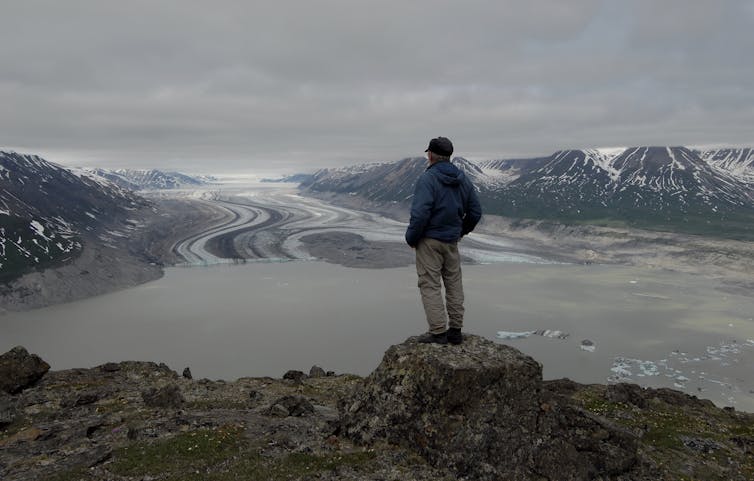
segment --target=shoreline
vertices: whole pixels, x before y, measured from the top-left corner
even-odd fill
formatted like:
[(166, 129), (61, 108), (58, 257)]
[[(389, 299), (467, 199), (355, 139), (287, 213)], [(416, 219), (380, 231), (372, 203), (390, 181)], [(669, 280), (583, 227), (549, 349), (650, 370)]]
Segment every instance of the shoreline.
[(180, 239), (188, 237), (217, 221), (220, 216), (219, 211), (208, 208), (206, 204), (188, 199), (178, 201), (166, 200), (153, 201), (157, 207), (146, 208), (139, 212), (137, 230), (125, 236), (109, 234), (111, 226), (103, 227), (97, 232), (87, 234), (82, 243), (82, 249), (79, 255), (64, 264), (39, 271), (30, 272), (2, 287), (1, 294), (0, 321), (5, 313), (20, 312), (72, 302), (135, 287), (162, 278), (164, 274), (164, 267), (171, 267), (178, 259), (172, 249)]
[[(754, 244), (679, 234), (586, 225), (568, 225), (534, 221), (518, 221), (486, 214), (475, 232), (510, 242), (510, 252), (571, 264), (617, 265), (648, 268), (721, 279), (720, 292), (754, 297)], [(110, 236), (107, 246), (93, 235), (86, 239), (81, 254), (65, 265), (25, 274), (4, 289), (0, 315), (55, 305), (131, 288), (163, 277), (163, 268), (181, 265), (174, 248), (183, 240), (195, 236), (227, 221), (228, 213), (206, 201), (182, 197), (159, 197), (152, 198), (157, 208), (141, 211), (139, 234), (126, 238)], [(302, 237), (301, 243), (312, 256), (324, 261), (348, 267), (377, 269), (412, 265), (413, 253), (400, 243), (370, 240), (352, 232), (336, 230)], [(408, 216), (406, 209), (396, 204), (377, 204), (352, 196), (299, 192), (303, 196), (326, 201), (334, 205), (376, 214), (401, 222)], [(463, 243), (473, 246), (473, 236)]]
[[(754, 297), (754, 243), (667, 232), (651, 231), (634, 228), (605, 227), (596, 225), (572, 225), (533, 220), (519, 220), (484, 214), (474, 233), (493, 236), (512, 243), (514, 252), (543, 257), (570, 264), (582, 264), (617, 265), (649, 268), (722, 279), (727, 286), (719, 290), (723, 292)], [(301, 196), (308, 196), (337, 205), (382, 215), (394, 220), (407, 223), (409, 215), (407, 208), (398, 204), (367, 201), (356, 196), (306, 191), (300, 191)]]

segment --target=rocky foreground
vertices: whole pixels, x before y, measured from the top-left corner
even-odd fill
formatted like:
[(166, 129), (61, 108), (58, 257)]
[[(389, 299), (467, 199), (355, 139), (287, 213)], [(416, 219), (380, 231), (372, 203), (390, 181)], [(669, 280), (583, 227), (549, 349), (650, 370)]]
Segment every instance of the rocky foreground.
[(281, 379), (243, 378), (230, 382), (192, 379), (188, 368), (180, 375), (163, 364), (136, 362), (109, 363), (95, 368), (51, 371), (44, 361), (19, 346), (0, 357), (0, 479), (7, 480), (405, 480), (754, 480), (754, 415), (717, 408), (710, 402), (667, 389), (643, 389), (635, 385), (580, 385), (568, 380), (542, 381), (540, 364), (513, 348), (469, 335), (461, 346), (418, 345), (413, 338), (388, 349), (380, 366), (367, 378), (329, 373), (315, 366), (308, 375), (292, 370)]

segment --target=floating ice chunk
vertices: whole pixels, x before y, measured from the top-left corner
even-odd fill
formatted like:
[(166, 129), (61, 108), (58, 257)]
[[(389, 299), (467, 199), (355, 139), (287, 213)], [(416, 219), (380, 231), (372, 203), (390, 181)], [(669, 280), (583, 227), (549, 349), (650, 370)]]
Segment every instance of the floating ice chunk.
[(497, 331), (497, 338), (502, 339), (508, 340), (528, 338), (536, 332), (534, 331), (513, 332), (509, 331)]
[(634, 296), (642, 297), (660, 300), (668, 300), (671, 298), (670, 297), (652, 293), (633, 293)]
[(632, 280), (628, 282), (631, 284), (636, 284), (639, 282), (635, 280)]
[[(630, 381), (633, 373), (638, 371), (636, 377), (652, 377), (660, 375), (660, 370), (656, 362), (631, 358), (615, 357), (611, 370), (614, 374), (608, 377), (608, 382), (621, 382)], [(677, 380), (681, 372), (679, 371), (675, 374), (665, 374), (666, 377)]]
[(552, 330), (546, 329), (548, 330), (540, 330), (534, 331), (534, 334), (544, 337), (561, 339), (562, 340), (567, 339), (571, 334), (558, 330)]
[(581, 350), (589, 352), (594, 352), (596, 348), (596, 347), (593, 341), (586, 339), (581, 341), (580, 346), (579, 346)]
[(568, 338), (571, 334), (559, 330), (541, 329), (540, 330), (528, 331), (521, 331), (517, 332), (511, 331), (497, 331), (497, 338), (501, 339), (510, 340), (527, 338), (533, 335), (535, 335), (548, 338), (564, 340)]
[(616, 357), (610, 370), (613, 374), (608, 377), (608, 382), (622, 382), (628, 380), (630, 380), (632, 375), (630, 359), (620, 357)]
[(644, 376), (659, 376), (659, 370), (657, 364), (651, 361), (638, 361), (638, 366)]

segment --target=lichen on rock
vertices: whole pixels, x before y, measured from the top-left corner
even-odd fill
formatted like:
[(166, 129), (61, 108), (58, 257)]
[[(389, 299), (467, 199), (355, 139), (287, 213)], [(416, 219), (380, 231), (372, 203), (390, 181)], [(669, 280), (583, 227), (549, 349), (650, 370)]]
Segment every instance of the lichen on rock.
[(380, 365), (350, 397), (341, 402), (340, 434), (367, 445), (382, 440), (412, 449), (437, 467), (449, 467), (459, 476), (478, 480), (509, 479), (608, 479), (628, 472), (637, 465), (637, 440), (635, 435), (596, 416), (572, 406), (543, 397), (541, 365), (532, 358), (511, 347), (495, 343), (477, 336), (467, 335), (461, 346), (443, 346), (417, 343), (415, 337), (388, 349)]

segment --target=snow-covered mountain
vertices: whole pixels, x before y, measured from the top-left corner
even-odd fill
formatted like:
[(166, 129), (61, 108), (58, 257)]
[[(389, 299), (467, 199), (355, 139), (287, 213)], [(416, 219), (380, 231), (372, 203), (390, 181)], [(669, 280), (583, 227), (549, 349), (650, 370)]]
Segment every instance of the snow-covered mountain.
[(549, 161), (550, 157), (540, 157), (538, 158), (508, 159), (489, 160), (478, 162), (480, 169), (491, 179), (489, 183), (507, 184), (515, 180), (525, 173), (539, 168)]
[[(427, 167), (427, 159), (423, 157), (404, 158), (396, 162), (376, 163), (318, 170), (308, 179), (301, 183), (301, 188), (321, 192), (330, 192), (353, 195), (357, 195), (369, 200), (379, 202), (409, 202), (413, 192), (416, 180)], [(487, 173), (477, 164), (461, 157), (455, 157), (452, 162), (476, 183), (480, 184), (494, 183), (495, 176)]]
[(135, 191), (144, 190), (159, 190), (184, 188), (203, 185), (214, 180), (212, 177), (204, 176), (193, 176), (177, 172), (167, 172), (155, 169), (142, 170), (126, 169), (120, 169), (112, 170), (97, 168), (83, 168), (76, 171), (78, 174), (89, 177), (93, 179), (104, 179), (123, 188)]
[(281, 177), (273, 178), (262, 178), (259, 182), (268, 183), (291, 183), (300, 184), (308, 181), (312, 179), (312, 174), (304, 173), (295, 173), (297, 174), (286, 175)]
[(751, 189), (733, 176), (711, 166), (686, 147), (636, 147), (612, 151), (594, 150), (573, 150), (557, 152), (541, 167), (525, 173), (513, 181), (501, 192), (509, 202), (502, 210), (508, 215), (530, 215), (536, 212), (538, 216), (566, 216), (576, 218), (615, 213), (632, 217), (659, 217), (669, 220), (678, 215), (715, 215), (752, 206)]
[(145, 200), (129, 191), (108, 182), (99, 182), (85, 176), (79, 176), (64, 168), (36, 156), (0, 151), (0, 282), (6, 282), (30, 268), (41, 267), (66, 259), (76, 254), (81, 249), (82, 235), (100, 227), (126, 218), (129, 211), (148, 205)]
[(747, 182), (754, 183), (754, 149), (750, 148), (721, 148), (717, 149), (712, 149), (694, 150), (700, 157), (708, 163), (716, 167), (727, 171), (738, 178)]
[(426, 168), (427, 160), (422, 157), (412, 157), (389, 163), (376, 163), (319, 170), (313, 174), (311, 178), (301, 184), (302, 188), (318, 192), (330, 192), (360, 196), (371, 201), (384, 202), (405, 202), (412, 196), (416, 179)]
[[(675, 229), (698, 232), (721, 229), (754, 234), (754, 188), (744, 177), (704, 159), (696, 152), (684, 147), (635, 147), (626, 148), (563, 150), (543, 158), (500, 160), (475, 163), (462, 158), (452, 159), (475, 183), (486, 212), (512, 217), (587, 222), (619, 221), (642, 226)], [(426, 166), (426, 158), (413, 158), (392, 163), (323, 170), (317, 173), (311, 181), (301, 185), (305, 189), (343, 193), (362, 196), (371, 200), (409, 203), (416, 179)]]

